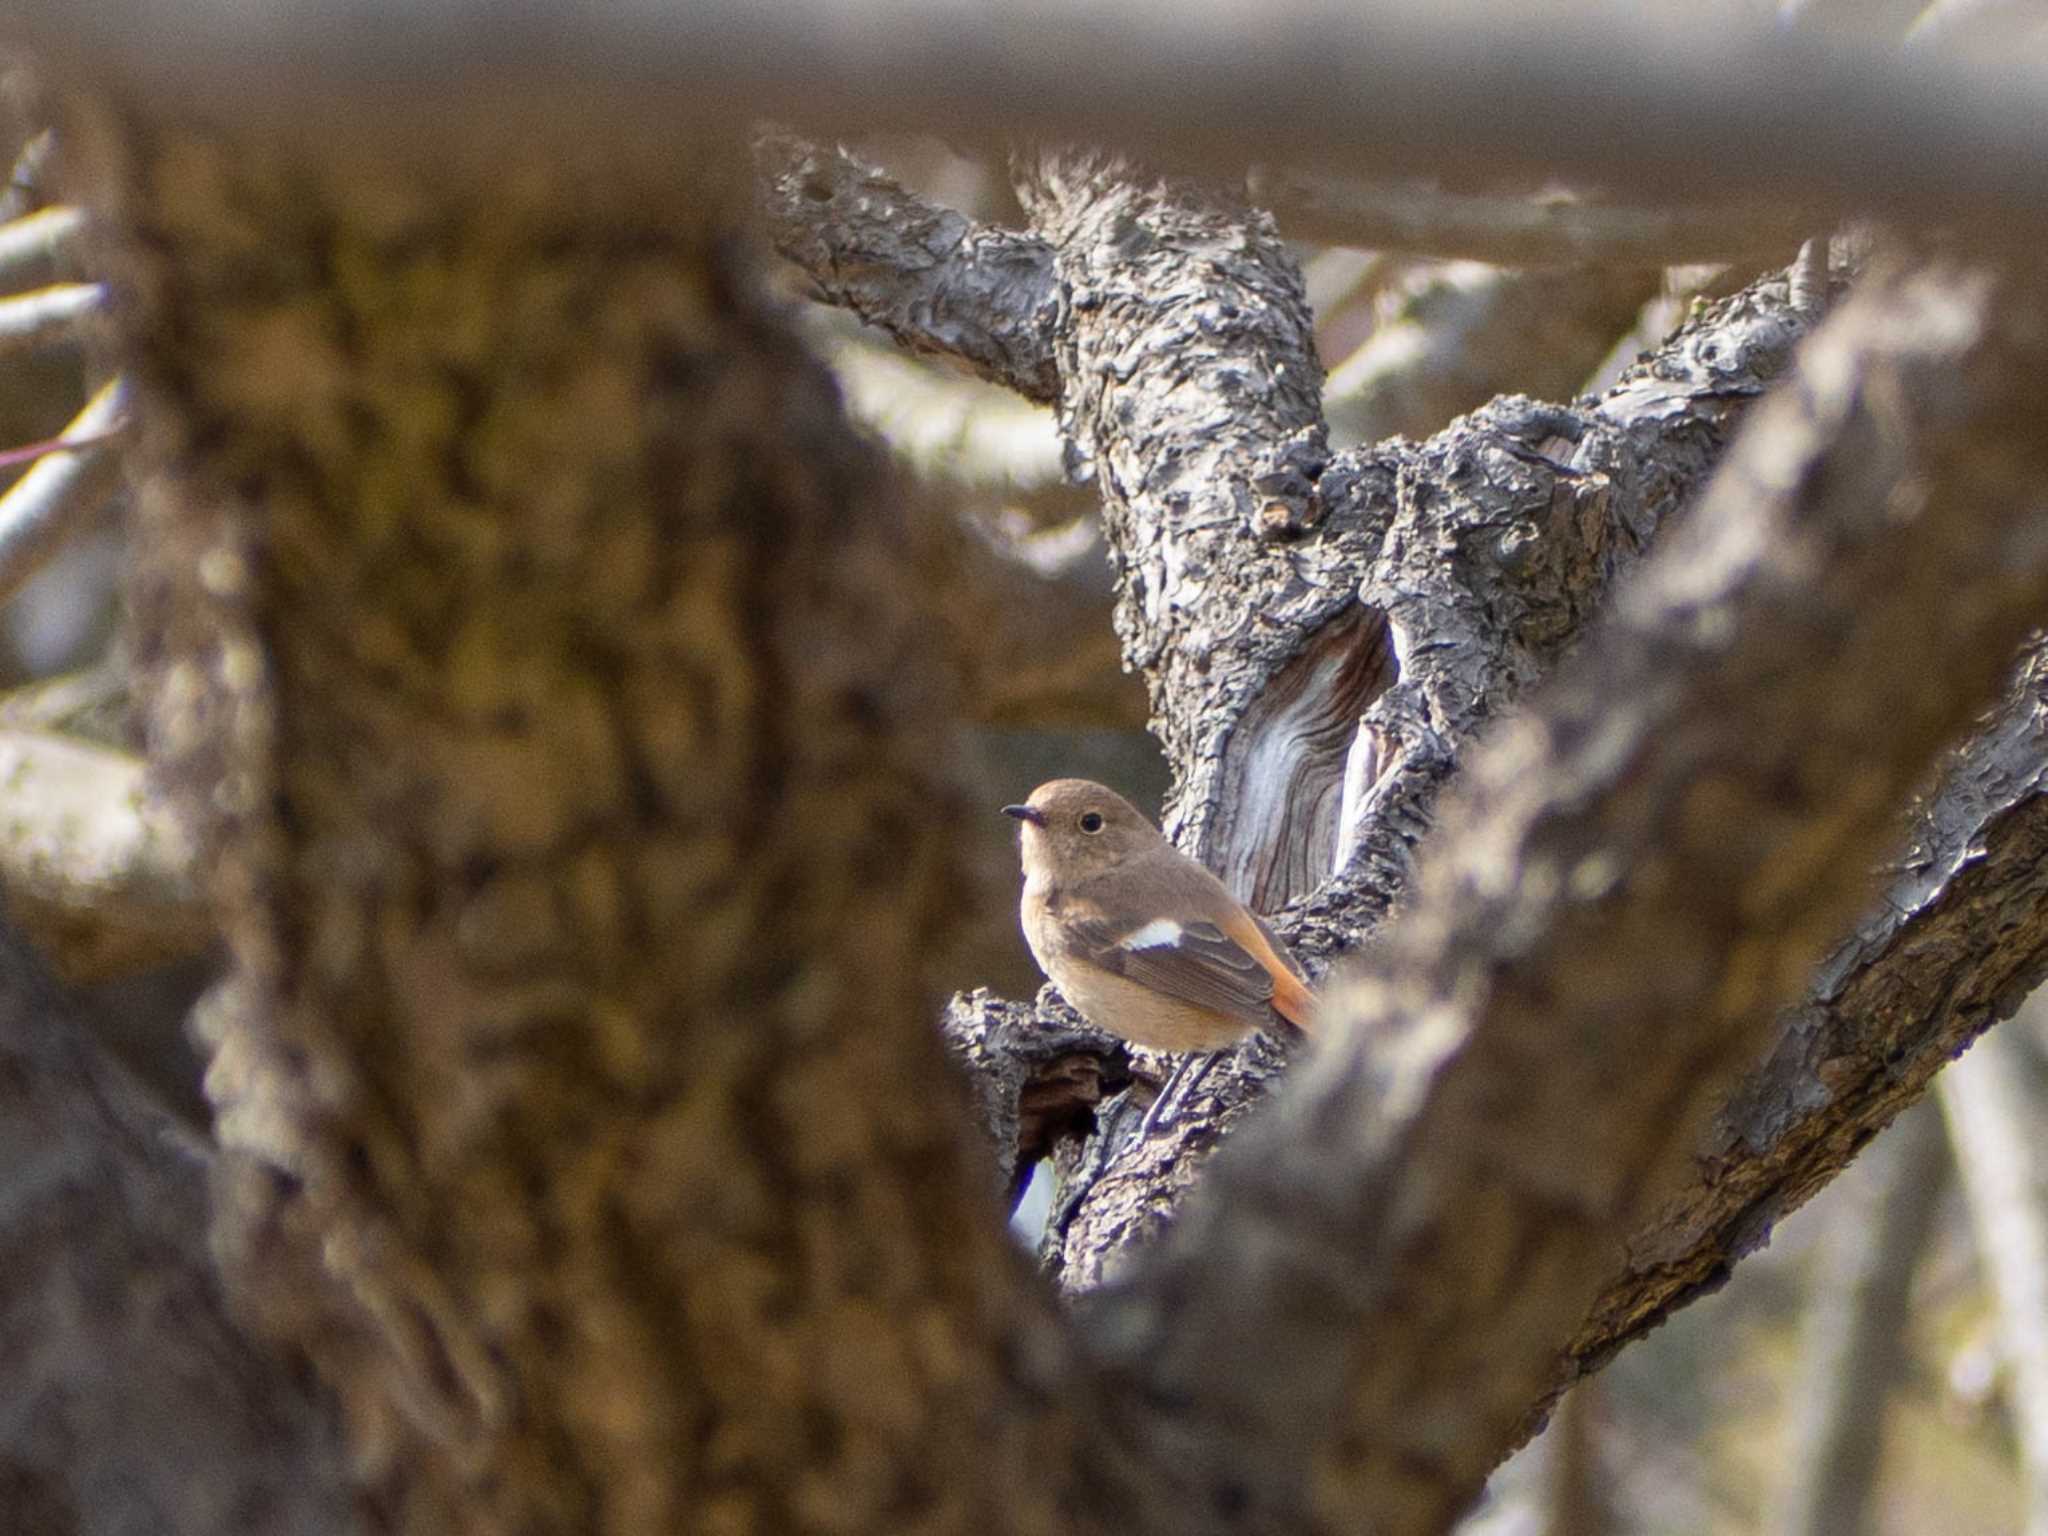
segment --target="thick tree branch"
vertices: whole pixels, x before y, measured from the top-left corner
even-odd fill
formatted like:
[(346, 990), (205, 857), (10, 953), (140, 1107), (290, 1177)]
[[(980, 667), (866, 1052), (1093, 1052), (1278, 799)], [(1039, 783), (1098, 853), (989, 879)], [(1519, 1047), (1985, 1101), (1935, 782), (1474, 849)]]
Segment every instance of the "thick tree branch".
[(123, 74), (142, 87), (220, 115), (303, 125), (313, 104), (377, 99), (383, 126), (418, 148), (417, 128), (459, 100), (541, 117), (600, 99), (608, 113), (637, 98), (717, 127), (769, 112), (830, 135), (887, 125), (969, 135), (1022, 131), (1111, 143), (1216, 174), (1239, 175), (1248, 160), (1370, 171), (1567, 177), (1642, 203), (1785, 200), (1811, 209), (1818, 228), (1858, 209), (1912, 222), (1965, 224), (1979, 238), (2034, 243), (2048, 226), (2048, 117), (2041, 82), (2017, 59), (1996, 68), (1741, 23), (1725, 11), (1688, 19), (1665, 9), (1378, 5), (1362, 16), (1357, 5), (1311, 0), (1260, 12), (1261, 46), (1246, 49), (1235, 11), (1025, 7), (965, 11), (942, 0), (809, 0), (767, 8), (732, 0), (681, 7), (572, 7), (539, 0), (450, 0), (428, 8), (390, 0), (8, 0), (16, 31), (53, 61)]
[[(1072, 457), (1098, 483), (1121, 576), (1116, 624), (1128, 664), (1146, 676), (1163, 745), (1177, 773), (1178, 812), (1191, 850), (1210, 858), (1216, 777), (1231, 729), (1252, 702), (1252, 678), (1228, 661), (1276, 628), (1292, 632), (1347, 607), (1349, 591), (1290, 581), (1292, 544), (1315, 530), (1329, 508), (1317, 485), (1328, 459), (1320, 413), (1320, 370), (1299, 271), (1266, 218), (1219, 188), (1137, 174), (1114, 159), (1079, 151), (1048, 151), (1024, 168), (1018, 189), (1036, 226), (1054, 247), (1066, 308), (1059, 331), (1062, 425)], [(1284, 841), (1260, 846), (1306, 846), (1312, 839), (1305, 824)], [(1291, 599), (1282, 612), (1258, 602), (1278, 591)], [(1309, 806), (1303, 815), (1328, 819), (1326, 806)], [(1277, 732), (1284, 754), (1296, 745)]]
[[(1986, 278), (1944, 270), (1872, 284), (1810, 349), (1796, 386), (1768, 402), (1701, 505), (1632, 585), (1591, 649), (1471, 765), (1388, 962), (1332, 998), (1343, 1026), (1284, 1114), (1255, 1126), (1221, 1159), (1141, 1283), (1103, 1299), (1103, 1329), (1148, 1399), (1187, 1405), (1176, 1444), (1214, 1489), (1283, 1517), (1319, 1447), (1318, 1520), (1397, 1533), (1444, 1530), (1557, 1375), (1561, 1346), (1588, 1314), (1628, 1240), (1677, 1190), (1699, 1134), (1830, 936), (1868, 898), (1867, 865), (1896, 832), (1895, 807), (1994, 684), (2026, 626), (2048, 609), (2048, 548), (2036, 526), (2048, 426), (2029, 380), (2043, 363), (2030, 293), (1992, 297)], [(1341, 1358), (1328, 1345), (1339, 1325), (1353, 1341)]]
[(1051, 345), (1056, 309), (1052, 252), (1045, 242), (1019, 232), (981, 227), (902, 188), (883, 173), (838, 150), (826, 150), (786, 135), (770, 134), (756, 144), (759, 202), (778, 250), (809, 273), (822, 300), (847, 307), (912, 351), (961, 360), (981, 376), (1045, 404), (1056, 398), (1059, 386)]

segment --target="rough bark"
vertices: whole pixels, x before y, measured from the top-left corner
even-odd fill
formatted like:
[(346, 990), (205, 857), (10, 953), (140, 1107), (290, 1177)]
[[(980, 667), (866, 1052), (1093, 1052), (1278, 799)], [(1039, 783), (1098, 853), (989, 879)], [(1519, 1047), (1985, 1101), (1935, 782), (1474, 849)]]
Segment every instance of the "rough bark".
[[(1302, 332), (1284, 319), (1285, 264), (1261, 249), (1256, 221), (1187, 186), (1111, 185), (1083, 170), (1063, 177), (1071, 206), (1058, 208), (1062, 178), (1043, 176), (1025, 200), (1056, 245), (1082, 324), (1064, 368), (1074, 395), (1063, 418), (1084, 455), (1100, 444), (1127, 469), (1102, 482), (1126, 572), (1124, 639), (1183, 735), (1177, 756), (1196, 847), (1222, 776), (1187, 746), (1188, 721), (1250, 756), (1272, 749), (1275, 719), (1239, 711), (1305, 654), (1312, 685), (1279, 689), (1291, 726), (1304, 696), (1343, 695), (1347, 671), (1306, 642), (1330, 617), (1316, 608), (1317, 572), (1366, 569), (1366, 539), (1346, 543), (1345, 502), (1372, 467), (1334, 460), (1313, 476), (1313, 447), (1294, 488), (1307, 516), (1275, 518), (1273, 531), (1300, 539), (1284, 568), (1224, 549), (1257, 533), (1241, 515), (1271, 437), (1189, 447), (1213, 415), (1200, 407), (1235, 386), (1281, 393)], [(1950, 767), (1942, 789), (1916, 813), (1916, 849), (1889, 904), (1838, 954), (1805, 1006), (1786, 1018), (1780, 1053), (1735, 1099), (1684, 1193), (1650, 1213), (1538, 1400), (1722, 1276), (1777, 1218), (1813, 1190), (2039, 971), (2039, 926), (2006, 915), (2029, 908), (2034, 703), (2029, 662), (1991, 729)], [(1712, 459), (1729, 418), (1777, 371), (1816, 306), (1779, 287), (1777, 301), (1753, 293), (1690, 326), (1672, 353), (1630, 376), (1602, 408), (1634, 426), (1641, 461), (1599, 442), (1566, 466), (1648, 466), (1589, 488), (1587, 518), (1546, 519), (1559, 502), (1549, 457), (1587, 433), (1573, 414), (1522, 408), (1503, 479), (1538, 492), (1517, 520), (1513, 496), (1482, 488), (1474, 524), (1493, 538), (1378, 538), (1410, 563), (1365, 583), (1365, 597), (1418, 591), (1399, 674), (1435, 683), (1408, 752), (1388, 752), (1370, 711), (1345, 769), (1344, 844), (1297, 888), (1309, 888), (1341, 857), (1351, 873), (1318, 893), (1291, 924), (1298, 945), (1326, 956), (1407, 886), (1407, 856), (1458, 743), (1575, 638), (1606, 577), (1626, 562)], [(1228, 1068), (1205, 1075), (1191, 1112), (1135, 1151), (1106, 1137), (1064, 1164), (1086, 1170), (1086, 1189), (1061, 1201), (1054, 1260), (1066, 1284), (1086, 1289), (1123, 1265), (1192, 1181), (1191, 1165), (1249, 1095)], [(1378, 494), (1430, 534), (1447, 486), (1464, 490), (1479, 452), (1445, 453), (1411, 478), (1414, 508), (1398, 504), (1399, 476), (1381, 479)], [(1257, 900), (1266, 869), (1230, 866), (1228, 848), (1316, 850), (1298, 828), (1205, 849)], [(1095, 256), (1066, 248), (1098, 228), (1143, 250), (1142, 272), (1119, 271), (1111, 237)], [(1218, 252), (1248, 265), (1253, 319), (1245, 322)], [(1159, 411), (1146, 392), (1184, 391), (1185, 411)], [(1980, 882), (1964, 849), (1999, 849)], [(1325, 711), (1339, 742), (1356, 698)], [(1515, 556), (1532, 547), (1552, 557), (1531, 576)], [(1207, 452), (1200, 475), (1181, 476), (1182, 454)], [(2014, 905), (1988, 909), (1981, 892), (2011, 889)], [(1269, 651), (1239, 636), (1278, 631)], [(1160, 599), (1179, 569), (1198, 576)], [(1159, 302), (1146, 306), (1132, 291), (1149, 283)], [(1236, 646), (1210, 645), (1205, 620)], [(1094, 200), (1117, 208), (1091, 225)], [(1928, 1005), (1909, 1016), (1904, 989)], [(1837, 449), (1860, 467), (1861, 446)]]
[(1045, 242), (1028, 234), (976, 225), (959, 214), (919, 198), (843, 151), (828, 151), (785, 135), (766, 135), (756, 144), (760, 206), (780, 251), (811, 273), (821, 299), (850, 309), (912, 351), (950, 357), (1038, 402), (1051, 402), (1059, 392), (1052, 345), (1054, 304), (1052, 256)]
[(155, 768), (202, 838), (235, 964), (234, 992), (206, 1023), (223, 1166), (213, 1230), (241, 1298), (271, 1337), (311, 1358), (339, 1394), (368, 1511), (397, 1530), (435, 1531), (1069, 1530), (1056, 1454), (1079, 1422), (1048, 1396), (1067, 1375), (1059, 1332), (1002, 1229), (924, 1001), (922, 963), (951, 906), (946, 793), (930, 769), (937, 698), (884, 473), (842, 426), (828, 381), (752, 296), (717, 227), (717, 158), (629, 139), (460, 135), (433, 161), (365, 135), (317, 150), (137, 119), (101, 134), (94, 160), (132, 238), (118, 255), (145, 429), (135, 590)]
[[(2019, 638), (2048, 602), (2048, 553), (2032, 523), (2047, 424), (2026, 381), (2044, 346), (2030, 291), (1991, 296), (1981, 276), (1939, 271), (1869, 284), (1810, 349), (1794, 388), (1767, 402), (1702, 503), (1629, 586), (1593, 644), (1469, 765), (1384, 966), (1333, 993), (1333, 1043), (1277, 1114), (1259, 1119), (1218, 1159), (1152, 1263), (1095, 1305), (1146, 1400), (1175, 1404), (1173, 1440), (1218, 1490), (1283, 1530), (1311, 1517), (1290, 1505), (1309, 1478), (1275, 1448), (1323, 1445), (1313, 1485), (1319, 1529), (1442, 1530), (1572, 1367), (1558, 1352), (1623, 1267), (1650, 1293), (1658, 1280), (1635, 1238), (1689, 1184), (1698, 1139), (1829, 941), (1869, 899), (1868, 864), (1898, 835), (1895, 807), (1997, 683)], [(1341, 1358), (1327, 1349), (1332, 1328), (1352, 1340)]]
[(332, 1406), (276, 1368), (231, 1321), (206, 1249), (207, 1147), (163, 1112), (86, 1037), (72, 1005), (43, 974), (13, 929), (0, 927), (0, 1249), (0, 1510), (0, 1530), (25, 1536), (345, 1536), (355, 1533)]
[[(1278, 246), (1259, 241), (1257, 216), (1181, 185), (1073, 176), (1063, 182), (1078, 210), (1059, 226), (1062, 266), (1109, 268), (1133, 289), (1119, 305), (1097, 302), (1098, 278), (1078, 276), (1068, 369), (1085, 404), (1062, 415), (1081, 455), (1124, 455), (1137, 461), (1099, 478), (1122, 575), (1119, 621), (1128, 663), (1144, 670), (1178, 784), (1184, 841), (1259, 909), (1283, 909), (1295, 949), (1319, 968), (1350, 948), (1407, 889), (1415, 849), (1465, 740), (1509, 708), (1579, 632), (1615, 573), (1631, 564), (1666, 516), (1702, 482), (1736, 418), (1783, 368), (1805, 326), (1780, 283), (1762, 284), (1698, 316), (1596, 406), (1573, 408), (1500, 400), (1424, 444), (1391, 443), (1321, 458), (1316, 441), (1304, 322), (1296, 306), (1245, 304), (1239, 287), (1263, 295), (1296, 281)], [(1270, 1046), (1259, 1043), (1191, 1082), (1188, 1109), (1148, 1142), (1080, 1160), (1106, 1177), (1063, 1205), (1054, 1263), (1064, 1286), (1088, 1287), (1153, 1231), (1192, 1181), (1201, 1153), (1258, 1094), (1274, 1065)], [(1268, 436), (1211, 431), (1247, 379), (1300, 391)], [(1192, 205), (1210, 222), (1154, 232), (1155, 208)], [(1118, 243), (1133, 224), (1154, 236), (1147, 262), (1126, 263)], [(1220, 262), (1223, 234), (1250, 220), (1235, 266)], [(1206, 397), (1191, 355), (1220, 383)], [(1242, 317), (1271, 312), (1285, 320), (1258, 327)]]

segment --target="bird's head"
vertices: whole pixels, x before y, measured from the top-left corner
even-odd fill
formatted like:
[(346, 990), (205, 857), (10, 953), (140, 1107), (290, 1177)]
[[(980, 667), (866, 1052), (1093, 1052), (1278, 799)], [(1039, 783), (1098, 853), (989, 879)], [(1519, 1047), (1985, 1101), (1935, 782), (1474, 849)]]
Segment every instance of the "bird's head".
[(1057, 883), (1068, 883), (1108, 869), (1163, 842), (1162, 836), (1130, 802), (1100, 784), (1078, 779), (1057, 779), (1038, 786), (1023, 804), (1002, 807), (1003, 813), (1020, 821), (1020, 846), (1026, 878), (1041, 874)]

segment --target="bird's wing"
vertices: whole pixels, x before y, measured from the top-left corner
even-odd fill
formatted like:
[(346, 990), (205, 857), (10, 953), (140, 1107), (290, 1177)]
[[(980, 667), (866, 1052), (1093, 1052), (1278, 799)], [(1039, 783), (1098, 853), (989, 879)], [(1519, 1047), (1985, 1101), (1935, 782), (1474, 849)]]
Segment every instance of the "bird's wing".
[(1309, 989), (1285, 944), (1263, 918), (1247, 909), (1242, 914), (1254, 927), (1254, 933), (1239, 935), (1274, 979), (1274, 991), (1271, 1006), (1305, 1035), (1315, 1033), (1316, 996)]
[[(1236, 1018), (1255, 1029), (1270, 1024), (1275, 1007), (1276, 981), (1264, 961), (1215, 924), (1204, 921), (1180, 923), (1163, 918), (1120, 933), (1102, 918), (1070, 920), (1066, 930), (1071, 953), (1079, 959), (1184, 1002)], [(1289, 972), (1286, 977), (1296, 990), (1306, 992)]]

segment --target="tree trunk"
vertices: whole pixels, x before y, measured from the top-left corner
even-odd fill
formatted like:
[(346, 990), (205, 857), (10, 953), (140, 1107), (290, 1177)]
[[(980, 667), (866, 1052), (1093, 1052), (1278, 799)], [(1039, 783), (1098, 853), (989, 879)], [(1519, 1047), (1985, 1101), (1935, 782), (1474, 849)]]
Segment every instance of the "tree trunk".
[(339, 1397), (368, 1510), (380, 1526), (431, 1533), (1053, 1529), (1057, 1487), (1022, 1471), (1028, 1449), (1071, 1433), (1064, 1414), (1010, 1414), (1001, 1361), (1040, 1384), (1060, 1374), (1060, 1339), (970, 1166), (985, 1167), (930, 1023), (925, 965), (955, 896), (933, 724), (942, 714), (885, 470), (843, 427), (829, 384), (755, 295), (725, 224), (728, 155), (712, 144), (655, 154), (627, 139), (505, 128), (505, 118), (429, 161), (394, 141), (278, 145), (162, 121), (101, 124), (92, 159), (129, 238), (117, 256), (145, 431), (134, 587), (157, 773), (203, 838), (233, 953), (234, 983), (208, 1022), (223, 1168), (213, 1227), (241, 1303), (275, 1341), (312, 1359)]

